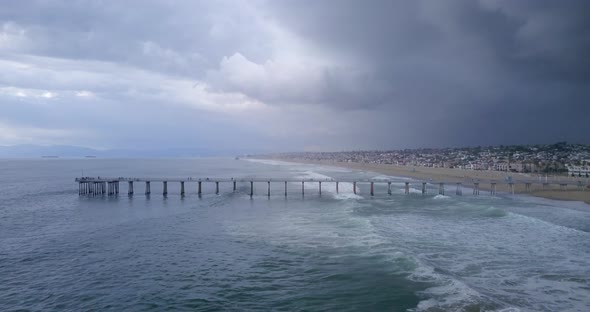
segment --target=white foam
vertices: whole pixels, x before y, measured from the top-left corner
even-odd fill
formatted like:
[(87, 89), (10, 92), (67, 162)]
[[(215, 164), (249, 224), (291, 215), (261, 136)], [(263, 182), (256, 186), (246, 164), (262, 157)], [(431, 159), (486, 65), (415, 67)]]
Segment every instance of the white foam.
[[(414, 194), (422, 194), (422, 191), (418, 189), (410, 187), (409, 188), (409, 193)], [(405, 188), (398, 189), (401, 191), (399, 192), (405, 192)]]
[(269, 165), (279, 166), (290, 165), (297, 165), (297, 163), (295, 163), (284, 161), (275, 160), (267, 159), (256, 159), (246, 158), (248, 159), (244, 159), (247, 161)]
[[(332, 194), (335, 199), (343, 200), (358, 199), (363, 199), (363, 197), (357, 194), (351, 193), (340, 193), (338, 194)], [(352, 190), (352, 185), (351, 188)], [(357, 192), (358, 194), (358, 189)]]
[[(322, 184), (322, 192), (328, 193), (333, 196), (333, 198), (341, 200), (360, 199), (364, 198), (358, 194), (360, 191), (358, 187), (357, 188), (357, 194), (354, 193), (353, 188), (353, 184), (348, 182), (339, 182), (338, 194), (336, 191), (336, 186), (331, 177), (312, 171), (306, 171), (301, 175), (295, 178), (308, 179), (312, 179), (323, 182), (327, 181), (331, 183)], [(319, 188), (318, 184), (314, 182), (304, 184), (306, 189), (315, 190)]]
[(450, 196), (438, 194), (439, 195), (434, 196), (433, 199), (449, 199), (450, 197)]
[(414, 181), (414, 179), (405, 177), (394, 176), (384, 175), (379, 175), (374, 177), (371, 179), (378, 180), (403, 180)]
[(476, 304), (482, 301), (483, 296), (463, 282), (448, 276), (442, 275), (435, 272), (433, 267), (423, 264), (418, 261), (418, 266), (415, 270), (408, 278), (413, 281), (420, 282), (428, 282), (438, 285), (419, 292), (429, 298), (419, 302), (415, 311), (427, 311), (432, 309), (443, 310), (459, 310), (469, 304)]

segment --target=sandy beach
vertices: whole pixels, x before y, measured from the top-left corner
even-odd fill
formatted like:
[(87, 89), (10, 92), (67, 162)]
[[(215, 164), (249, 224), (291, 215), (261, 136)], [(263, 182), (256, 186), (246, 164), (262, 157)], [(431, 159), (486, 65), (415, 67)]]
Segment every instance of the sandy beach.
[[(449, 168), (434, 168), (411, 166), (404, 166), (384, 164), (362, 163), (351, 163), (328, 161), (313, 161), (301, 159), (276, 159), (286, 161), (333, 166), (365, 171), (370, 171), (387, 175), (412, 178), (420, 180), (430, 180), (450, 182), (461, 182), (467, 185), (471, 182), (479, 180), (481, 183), (479, 188), (483, 191), (490, 189), (489, 181), (494, 180), (499, 182), (505, 181), (506, 177), (511, 176), (513, 181), (534, 180), (539, 182), (532, 184), (530, 192), (525, 192), (525, 185), (522, 183), (515, 184), (515, 192), (550, 199), (559, 200), (580, 201), (590, 204), (590, 189), (587, 188), (588, 182), (588, 178), (579, 178), (562, 176), (549, 178), (550, 183), (553, 181), (568, 184), (567, 189), (563, 190), (556, 184), (549, 185), (551, 186), (543, 190), (542, 183), (544, 179), (537, 176), (510, 172), (468, 170)], [(497, 183), (497, 192), (509, 192), (509, 186), (505, 183)], [(585, 186), (581, 188), (577, 185), (579, 180)]]

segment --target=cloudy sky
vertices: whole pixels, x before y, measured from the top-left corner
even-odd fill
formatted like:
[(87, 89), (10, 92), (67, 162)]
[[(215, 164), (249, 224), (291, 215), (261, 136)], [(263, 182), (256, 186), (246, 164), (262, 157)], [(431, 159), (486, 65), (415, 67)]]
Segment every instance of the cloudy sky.
[(290, 1), (166, 1), (18, 1), (7, 1), (0, 6), (0, 145), (29, 144), (61, 144), (103, 148), (172, 148), (183, 147), (261, 151), (372, 149), (527, 143), (551, 143), (562, 140), (590, 144), (590, 1), (505, 0), (399, 1), (296, 0)]

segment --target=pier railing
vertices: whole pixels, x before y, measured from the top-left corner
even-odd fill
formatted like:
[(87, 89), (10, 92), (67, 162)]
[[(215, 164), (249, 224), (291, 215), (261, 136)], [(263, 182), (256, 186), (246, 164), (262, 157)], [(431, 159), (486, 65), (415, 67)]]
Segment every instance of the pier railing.
[(336, 193), (340, 193), (339, 183), (352, 183), (352, 193), (357, 194), (359, 184), (369, 185), (369, 194), (374, 197), (376, 184), (387, 186), (387, 194), (392, 195), (392, 184), (403, 184), (405, 194), (410, 194), (410, 185), (419, 186), (421, 194), (427, 194), (428, 190), (427, 185), (435, 185), (438, 189), (438, 194), (444, 195), (447, 190), (454, 190), (456, 195), (463, 196), (463, 188), (470, 188), (473, 195), (480, 195), (481, 186), (492, 195), (497, 195), (497, 185), (505, 185), (509, 193), (514, 194), (516, 186), (525, 193), (533, 191), (533, 185), (542, 189), (558, 186), (560, 190), (576, 189), (586, 191), (590, 190), (590, 185), (581, 181), (567, 183), (562, 181), (547, 181), (543, 182), (523, 180), (515, 181), (483, 180), (476, 180), (459, 182), (455, 181), (436, 181), (432, 180), (422, 181), (402, 179), (312, 179), (276, 178), (151, 178), (119, 177), (115, 178), (103, 177), (82, 177), (74, 179), (79, 185), (79, 196), (95, 196), (102, 195), (115, 196), (119, 194), (121, 183), (128, 182), (127, 195), (133, 195), (135, 183), (144, 183), (146, 195), (151, 195), (151, 182), (162, 183), (162, 193), (165, 197), (168, 193), (168, 183), (180, 183), (180, 195), (184, 196), (186, 192), (185, 184), (191, 183), (196, 184), (196, 193), (201, 197), (204, 183), (215, 185), (215, 194), (220, 194), (220, 183), (231, 183), (232, 191), (236, 193), (238, 184), (249, 184), (249, 194), (252, 198), (254, 194), (254, 184), (264, 183), (267, 187), (267, 195), (271, 197), (271, 183), (279, 183), (284, 184), (284, 196), (288, 196), (288, 183), (301, 183), (301, 194), (305, 196), (305, 183), (315, 183), (318, 187), (319, 195), (322, 195), (322, 183), (331, 183), (335, 185)]

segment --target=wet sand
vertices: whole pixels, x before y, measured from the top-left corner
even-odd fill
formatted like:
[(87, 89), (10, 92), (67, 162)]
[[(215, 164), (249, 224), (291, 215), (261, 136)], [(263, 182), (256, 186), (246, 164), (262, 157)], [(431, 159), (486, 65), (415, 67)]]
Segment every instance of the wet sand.
[[(590, 205), (590, 190), (586, 187), (589, 183), (587, 178), (580, 178), (561, 176), (548, 179), (550, 183), (556, 182), (568, 184), (566, 189), (562, 190), (558, 184), (551, 184), (548, 188), (543, 189), (542, 183), (546, 180), (537, 176), (518, 173), (480, 170), (469, 170), (449, 168), (431, 168), (415, 166), (405, 166), (384, 164), (362, 163), (352, 163), (328, 161), (314, 161), (299, 159), (276, 159), (286, 161), (333, 166), (365, 171), (370, 171), (387, 175), (412, 178), (420, 180), (426, 180), (443, 181), (453, 183), (460, 182), (467, 186), (472, 182), (479, 180), (481, 191), (489, 191), (491, 186), (488, 182), (493, 180), (498, 181), (497, 188), (497, 192), (509, 192), (509, 187), (506, 183), (502, 183), (510, 175), (514, 181), (521, 181), (526, 180), (539, 182), (531, 184), (531, 192), (525, 192), (525, 185), (522, 183), (515, 183), (515, 193), (520, 193), (545, 198), (557, 200), (583, 201)], [(578, 181), (582, 181), (583, 187), (578, 187)]]

